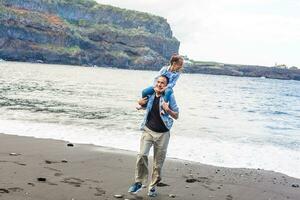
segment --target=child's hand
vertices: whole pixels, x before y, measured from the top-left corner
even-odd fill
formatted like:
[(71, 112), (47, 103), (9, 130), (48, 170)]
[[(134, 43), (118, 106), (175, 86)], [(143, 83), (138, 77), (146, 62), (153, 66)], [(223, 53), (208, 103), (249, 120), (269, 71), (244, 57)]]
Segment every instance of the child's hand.
[(164, 101), (162, 105), (163, 111), (164, 109), (167, 113), (169, 110), (169, 103), (167, 103)]
[(159, 89), (156, 87), (154, 88), (155, 92), (159, 93), (163, 93), (167, 88), (168, 87), (161, 88), (163, 89)]
[(167, 86), (165, 87), (160, 91), (163, 92), (167, 89)]
[(157, 93), (160, 93), (161, 91), (156, 87), (154, 87), (154, 91)]
[(138, 104), (141, 106), (143, 106), (147, 104), (148, 100), (148, 99), (149, 98), (145, 97), (143, 98), (139, 100), (138, 99)]

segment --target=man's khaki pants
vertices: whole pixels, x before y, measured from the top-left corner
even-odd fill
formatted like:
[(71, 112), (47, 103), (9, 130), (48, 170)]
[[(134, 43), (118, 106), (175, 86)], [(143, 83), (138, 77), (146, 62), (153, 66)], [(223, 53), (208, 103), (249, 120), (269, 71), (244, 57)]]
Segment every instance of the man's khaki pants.
[(151, 184), (150, 182), (150, 187), (155, 186), (161, 179), (161, 172), (164, 161), (166, 157), (167, 149), (169, 141), (170, 136), (170, 132), (168, 131), (169, 132), (160, 133), (152, 131), (146, 127), (145, 126), (145, 130), (143, 133), (141, 137), (140, 144), (140, 151), (137, 157), (136, 167), (135, 174), (135, 182), (147, 182), (148, 180), (148, 157), (150, 149), (153, 145), (154, 147), (153, 166)]

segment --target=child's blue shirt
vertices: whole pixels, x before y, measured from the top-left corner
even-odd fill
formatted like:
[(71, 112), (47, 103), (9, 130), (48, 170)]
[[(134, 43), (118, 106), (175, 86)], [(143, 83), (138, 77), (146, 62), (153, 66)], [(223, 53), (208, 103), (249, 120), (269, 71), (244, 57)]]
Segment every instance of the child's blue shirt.
[(180, 74), (180, 72), (173, 72), (169, 71), (170, 66), (164, 66), (164, 68), (163, 66), (159, 72), (159, 75), (155, 77), (154, 84), (155, 84), (159, 76), (163, 75), (167, 77), (168, 77), (169, 81), (168, 85), (166, 86), (169, 88), (173, 88), (175, 86), (176, 82), (179, 78)]

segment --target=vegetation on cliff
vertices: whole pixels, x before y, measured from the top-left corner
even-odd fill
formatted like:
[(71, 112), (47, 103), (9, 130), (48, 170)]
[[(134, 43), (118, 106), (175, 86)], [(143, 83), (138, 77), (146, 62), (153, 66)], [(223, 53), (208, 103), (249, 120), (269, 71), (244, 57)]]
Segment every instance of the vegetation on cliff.
[[(106, 5), (102, 5), (90, 0), (0, 0), (0, 32), (2, 37), (0, 39), (0, 57), (9, 60), (29, 61), (40, 60), (49, 63), (56, 63), (107, 66), (136, 69), (141, 68), (158, 69), (161, 65), (165, 64), (173, 53), (178, 51), (179, 45), (179, 41), (172, 36), (172, 32), (168, 23), (164, 18), (141, 12), (127, 10)], [(18, 49), (18, 54), (13, 53)]]

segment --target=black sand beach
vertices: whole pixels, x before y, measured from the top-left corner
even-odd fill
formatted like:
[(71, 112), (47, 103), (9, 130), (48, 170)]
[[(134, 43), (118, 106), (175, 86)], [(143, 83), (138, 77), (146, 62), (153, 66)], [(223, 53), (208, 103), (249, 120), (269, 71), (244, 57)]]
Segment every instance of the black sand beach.
[[(122, 151), (89, 145), (74, 144), (74, 146), (67, 146), (68, 142), (48, 139), (40, 139), (10, 135), (0, 134), (0, 199), (7, 200), (75, 200), (117, 199), (114, 195), (118, 194), (122, 195), (122, 199), (149, 199), (146, 194), (147, 190), (143, 189), (138, 195), (131, 195), (127, 193), (128, 187), (133, 181), (135, 158), (134, 153)], [(282, 200), (286, 199), (295, 200), (300, 200), (300, 180), (280, 173), (258, 169), (235, 169), (218, 167), (167, 158), (163, 172), (163, 179), (158, 190), (159, 194), (157, 200), (167, 199), (196, 200), (194, 199), (231, 200)]]

